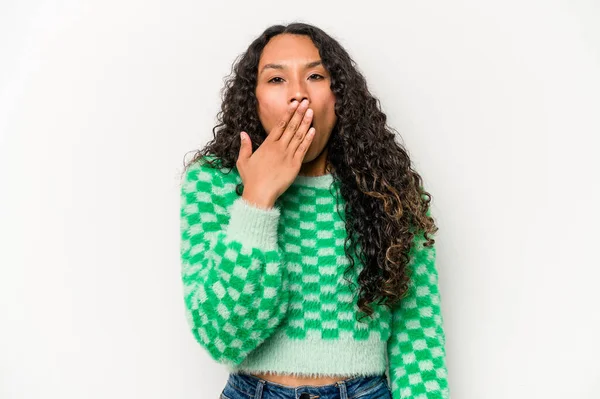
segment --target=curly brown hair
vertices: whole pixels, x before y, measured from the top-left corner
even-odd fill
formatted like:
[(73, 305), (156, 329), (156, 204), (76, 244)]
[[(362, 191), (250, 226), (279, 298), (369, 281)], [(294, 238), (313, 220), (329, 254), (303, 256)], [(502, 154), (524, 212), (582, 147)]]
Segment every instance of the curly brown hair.
[[(395, 141), (395, 130), (386, 125), (386, 115), (380, 110), (380, 102), (368, 90), (366, 81), (347, 52), (337, 41), (315, 26), (303, 23), (294, 23), (287, 25), (275, 25), (268, 28), (234, 61), (231, 74), (225, 79), (225, 85), (221, 92), (222, 98), (221, 110), (217, 115), (218, 124), (213, 128), (213, 139), (195, 154), (185, 168), (206, 155), (215, 157), (210, 164), (218, 163), (219, 168), (235, 168), (240, 147), (239, 131), (248, 132), (254, 152), (268, 136), (258, 118), (255, 92), (259, 60), (263, 49), (272, 37), (284, 33), (308, 36), (317, 48), (324, 66), (331, 76), (331, 89), (336, 99), (335, 110), (337, 120), (327, 144), (327, 163), (333, 166), (332, 176), (339, 183), (340, 193), (346, 201), (345, 210), (345, 223), (348, 233), (343, 247), (350, 263), (344, 274), (355, 267), (353, 253), (364, 266), (359, 275), (358, 308), (368, 316), (372, 315), (371, 302), (391, 306), (399, 302), (407, 293), (410, 279), (409, 254), (416, 234), (422, 232), (427, 247), (433, 246), (435, 240), (431, 237), (438, 229), (428, 209), (432, 196), (424, 190), (421, 177), (414, 169), (406, 149)], [(237, 194), (241, 196), (241, 184), (236, 187)]]

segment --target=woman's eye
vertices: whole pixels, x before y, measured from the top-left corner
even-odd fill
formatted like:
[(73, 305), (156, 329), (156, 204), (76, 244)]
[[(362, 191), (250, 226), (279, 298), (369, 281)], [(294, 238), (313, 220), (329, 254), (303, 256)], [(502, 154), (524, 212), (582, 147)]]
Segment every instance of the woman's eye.
[[(269, 80), (268, 79), (268, 83), (280, 83), (282, 80), (283, 79), (279, 77), (275, 77)], [(309, 78), (315, 78), (316, 80), (320, 80), (324, 77), (318, 74), (313, 74), (309, 76), (311, 77)]]

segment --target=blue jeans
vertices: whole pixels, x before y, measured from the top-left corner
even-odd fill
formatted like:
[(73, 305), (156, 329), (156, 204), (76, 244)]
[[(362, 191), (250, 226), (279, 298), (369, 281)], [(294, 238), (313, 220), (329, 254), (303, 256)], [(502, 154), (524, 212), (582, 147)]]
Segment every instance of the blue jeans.
[(227, 383), (219, 398), (222, 399), (345, 399), (392, 399), (391, 391), (385, 374), (375, 376), (357, 377), (341, 380), (333, 384), (317, 386), (306, 385), (295, 387), (287, 386), (267, 381), (252, 375), (240, 373), (230, 373)]

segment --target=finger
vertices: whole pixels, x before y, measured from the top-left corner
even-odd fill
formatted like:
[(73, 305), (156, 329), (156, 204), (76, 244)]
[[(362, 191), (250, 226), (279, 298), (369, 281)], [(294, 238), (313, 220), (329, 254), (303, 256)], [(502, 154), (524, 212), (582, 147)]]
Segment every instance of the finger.
[(287, 147), (294, 136), (302, 121), (305, 113), (308, 107), (308, 100), (303, 100), (298, 107), (296, 111), (287, 125), (284, 131), (279, 140), (283, 144), (284, 148), (288, 148)]
[(294, 157), (297, 161), (302, 162), (314, 138), (316, 132), (314, 127), (312, 127), (308, 132), (305, 137), (305, 138), (302, 142), (298, 147), (294, 155)]
[(242, 131), (240, 134), (240, 138), (241, 142), (238, 157), (238, 162), (243, 163), (252, 155), (252, 146), (250, 142), (249, 137), (246, 133)]
[(278, 122), (277, 126), (268, 134), (267, 139), (271, 139), (275, 141), (279, 140), (292, 117), (293, 117), (299, 104), (295, 99), (288, 107), (285, 114)]
[(287, 147), (292, 155), (297, 149), (299, 145), (303, 142), (306, 135), (309, 130), (313, 117), (313, 110), (309, 108), (304, 115), (303, 119), (295, 134), (292, 137)]

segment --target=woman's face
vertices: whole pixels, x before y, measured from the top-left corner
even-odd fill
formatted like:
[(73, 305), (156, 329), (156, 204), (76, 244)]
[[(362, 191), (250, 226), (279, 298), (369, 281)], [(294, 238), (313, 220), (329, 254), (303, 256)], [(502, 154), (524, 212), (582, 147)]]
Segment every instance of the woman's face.
[(306, 98), (309, 102), (309, 109), (313, 109), (313, 117), (312, 124), (315, 129), (315, 136), (304, 159), (305, 163), (313, 160), (321, 154), (329, 139), (332, 130), (337, 120), (334, 108), (336, 98), (330, 88), (331, 81), (329, 73), (320, 62), (320, 58), (318, 50), (308, 36), (288, 34), (281, 34), (272, 38), (264, 48), (259, 61), (256, 91), (256, 95), (258, 102), (258, 116), (267, 134), (276, 126), (279, 120), (283, 118), (290, 103), (294, 100), (300, 102)]

